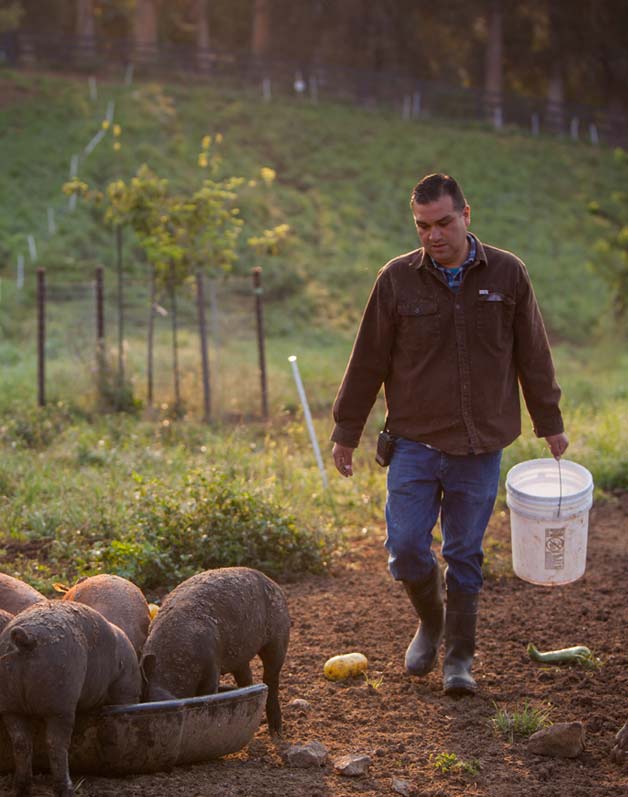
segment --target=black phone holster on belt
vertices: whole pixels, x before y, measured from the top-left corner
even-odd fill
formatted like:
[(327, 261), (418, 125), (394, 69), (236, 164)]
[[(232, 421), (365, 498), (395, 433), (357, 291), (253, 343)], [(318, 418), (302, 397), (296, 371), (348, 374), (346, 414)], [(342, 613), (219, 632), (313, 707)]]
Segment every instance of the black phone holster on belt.
[(385, 429), (380, 432), (378, 436), (375, 460), (381, 467), (387, 467), (391, 460), (394, 450), (396, 441), (396, 437), (392, 435)]

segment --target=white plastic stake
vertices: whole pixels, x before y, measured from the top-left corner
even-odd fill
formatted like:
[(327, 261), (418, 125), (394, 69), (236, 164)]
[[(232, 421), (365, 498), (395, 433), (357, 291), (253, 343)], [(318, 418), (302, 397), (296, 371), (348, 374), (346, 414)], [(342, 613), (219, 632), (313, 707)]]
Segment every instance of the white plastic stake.
[[(70, 181), (76, 178), (78, 174), (79, 160), (78, 154), (73, 154), (71, 160), (69, 174)], [(70, 195), (68, 203), (68, 209), (71, 213), (75, 210), (77, 203), (77, 197), (76, 192)]]
[(413, 94), (412, 101), (412, 117), (416, 118), (420, 117), (421, 111), (421, 95), (418, 91)]
[(105, 130), (101, 128), (90, 141), (86, 146), (84, 150), (84, 155), (87, 156), (91, 153), (100, 142), (104, 136), (106, 132)]
[(597, 127), (593, 122), (589, 126), (589, 131), (591, 143), (594, 145), (599, 145), (599, 136)]
[(109, 100), (107, 107), (106, 116), (106, 120), (111, 124), (113, 121), (115, 109), (115, 100)]
[(91, 75), (88, 79), (89, 92), (91, 101), (94, 102), (97, 100), (98, 95), (96, 78)]
[(33, 235), (29, 234), (27, 237), (30, 258), (32, 263), (36, 262), (37, 258), (37, 249), (35, 239)]
[(296, 355), (291, 355), (288, 359), (291, 364), (296, 385), (299, 396), (303, 409), (305, 419), (315, 456), (319, 469), (324, 488), (328, 489), (328, 481), (327, 476), (322, 459), (307, 400), (298, 367)]
[(295, 75), (294, 86), (295, 91), (298, 95), (302, 95), (306, 88), (306, 84), (304, 80), (300, 71), (297, 71)]
[(79, 158), (78, 154), (74, 154), (71, 159), (69, 173), (69, 179), (72, 180), (77, 176), (78, 172)]
[(55, 219), (54, 209), (48, 206), (47, 211), (48, 229), (49, 235), (54, 235), (57, 230)]
[(132, 84), (133, 78), (134, 67), (133, 63), (127, 64), (125, 75), (125, 79), (124, 81), (126, 86), (130, 86)]
[(268, 102), (272, 99), (272, 93), (271, 82), (270, 78), (265, 77), (263, 80), (262, 87), (263, 99)]
[(21, 254), (19, 254), (17, 264), (17, 276), (16, 285), (17, 289), (22, 290), (24, 283), (24, 256)]
[(540, 121), (539, 114), (535, 112), (532, 114), (531, 121), (532, 136), (538, 136), (540, 132)]

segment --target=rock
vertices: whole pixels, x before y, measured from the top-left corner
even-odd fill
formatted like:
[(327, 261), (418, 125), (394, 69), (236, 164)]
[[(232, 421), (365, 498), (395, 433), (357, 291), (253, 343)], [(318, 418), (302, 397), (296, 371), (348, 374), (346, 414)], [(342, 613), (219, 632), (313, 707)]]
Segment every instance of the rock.
[(308, 713), (311, 709), (311, 704), (306, 700), (297, 698), (291, 701), (288, 705), (289, 708), (305, 713)]
[(305, 768), (319, 766), (323, 766), (327, 760), (328, 752), (326, 747), (319, 742), (314, 741), (301, 745), (293, 745), (288, 748), (285, 755), (289, 765), (294, 767)]
[(391, 786), (393, 791), (405, 797), (411, 797), (412, 791), (412, 786), (408, 781), (393, 777)]
[(557, 757), (575, 758), (584, 751), (584, 728), (582, 722), (568, 722), (566, 723), (558, 723), (534, 733), (530, 738), (528, 744), (528, 750), (534, 754)]
[(337, 759), (334, 763), (334, 768), (339, 775), (350, 777), (356, 777), (366, 774), (371, 763), (371, 759), (368, 755), (360, 754), (348, 754)]

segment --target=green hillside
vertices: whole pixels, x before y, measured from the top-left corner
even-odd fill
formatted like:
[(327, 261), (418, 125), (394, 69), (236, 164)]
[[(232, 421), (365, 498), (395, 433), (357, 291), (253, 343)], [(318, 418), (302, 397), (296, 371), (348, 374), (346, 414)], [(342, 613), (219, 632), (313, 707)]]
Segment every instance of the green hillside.
[[(35, 234), (40, 260), (57, 279), (84, 278), (96, 262), (111, 262), (110, 236), (85, 209), (61, 216), (68, 203), (59, 190), (68, 177), (71, 155), (81, 152), (99, 129), (109, 101), (115, 99), (115, 121), (122, 126), (122, 150), (115, 155), (109, 134), (79, 166), (79, 176), (100, 187), (115, 176), (129, 178), (144, 161), (177, 184), (192, 186), (200, 181), (197, 155), (203, 134), (223, 133), (224, 172), (252, 178), (261, 165), (277, 170), (278, 182), (269, 200), (252, 199), (246, 215), (256, 226), (287, 221), (294, 230), (290, 249), (270, 266), (269, 285), (299, 322), (315, 318), (351, 330), (376, 271), (389, 257), (417, 246), (408, 206), (409, 191), (418, 177), (433, 170), (449, 171), (461, 181), (472, 207), (472, 228), (482, 239), (517, 252), (528, 265), (554, 338), (579, 343), (588, 341), (606, 307), (605, 288), (585, 267), (595, 233), (586, 213), (586, 202), (605, 197), (618, 183), (610, 150), (563, 140), (533, 137), (511, 129), (497, 135), (489, 128), (451, 126), (435, 119), (409, 123), (393, 115), (345, 106), (281, 100), (264, 103), (259, 95), (236, 93), (207, 85), (99, 84), (97, 102), (91, 102), (86, 79), (6, 72), (0, 76), (0, 134), (3, 168), (0, 172), (0, 275), (13, 275), (18, 252), (28, 253), (26, 235)], [(56, 206), (59, 231), (51, 237), (47, 231), (47, 206)], [(251, 253), (244, 253), (237, 268), (248, 274)]]

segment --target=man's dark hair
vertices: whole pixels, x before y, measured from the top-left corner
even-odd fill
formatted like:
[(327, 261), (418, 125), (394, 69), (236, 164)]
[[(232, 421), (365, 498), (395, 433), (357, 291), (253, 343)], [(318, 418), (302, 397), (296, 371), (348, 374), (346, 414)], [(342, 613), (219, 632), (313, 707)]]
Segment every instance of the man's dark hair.
[(457, 181), (451, 176), (441, 173), (436, 173), (425, 176), (421, 179), (413, 189), (411, 197), (411, 202), (423, 205), (436, 201), (444, 195), (449, 195), (452, 199), (454, 209), (458, 211), (462, 211), (467, 203), (463, 193)]

